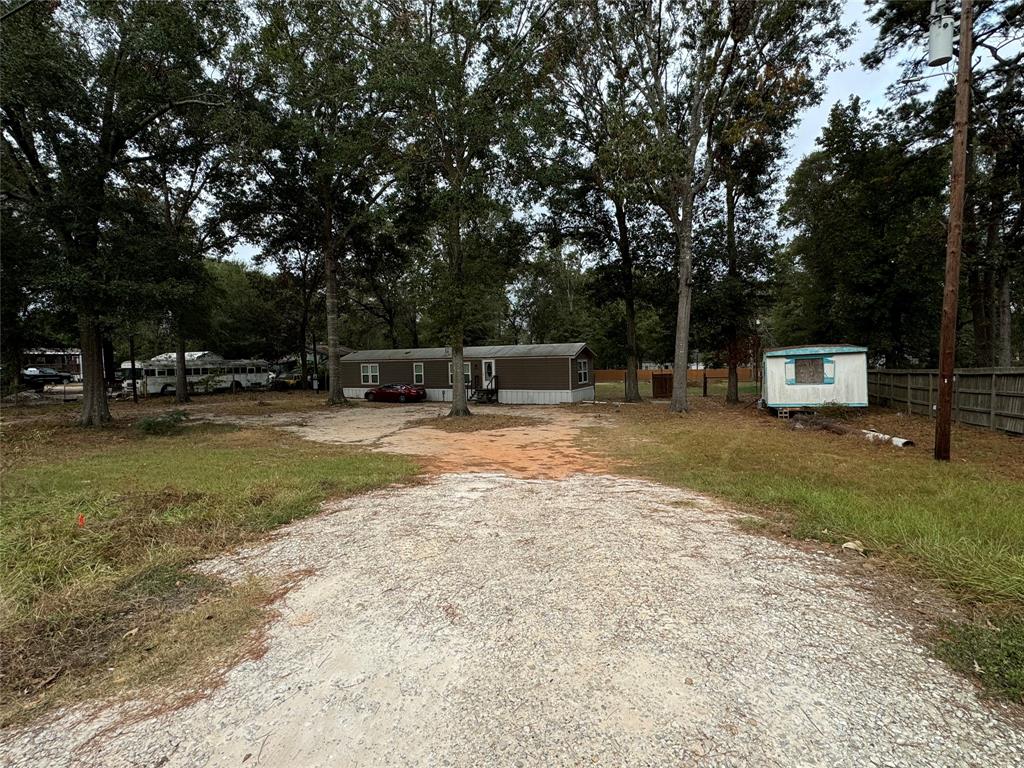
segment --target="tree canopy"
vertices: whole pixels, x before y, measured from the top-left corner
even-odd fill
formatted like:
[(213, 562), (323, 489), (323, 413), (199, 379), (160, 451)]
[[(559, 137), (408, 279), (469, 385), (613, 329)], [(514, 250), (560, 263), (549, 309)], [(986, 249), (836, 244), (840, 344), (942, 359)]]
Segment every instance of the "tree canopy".
[[(878, 364), (924, 366), (935, 362), (944, 247), (952, 87), (927, 92), (920, 81), (927, 19), (919, 4), (870, 0), (876, 43), (863, 62), (871, 68), (896, 59), (904, 71), (885, 108), (871, 110), (858, 98), (834, 104), (813, 152), (787, 166), (789, 142), (804, 110), (822, 100), (828, 73), (841, 66), (850, 38), (838, 0), (643, 0), (570, 0), (210, 1), (113, 0), (23, 4), (5, 0), (2, 26), (0, 291), (4, 380), (16, 380), (24, 351), (35, 346), (79, 346), (85, 362), (83, 425), (108, 420), (103, 349), (132, 337), (142, 355), (195, 345), (225, 354), (298, 362), (305, 382), (325, 343), (330, 402), (345, 401), (338, 364), (341, 347), (448, 346), (458, 367), (466, 344), (587, 340), (603, 365), (625, 367), (628, 399), (638, 399), (637, 371), (644, 363), (689, 365), (691, 344), (730, 369), (729, 401), (738, 401), (737, 370), (765, 344), (846, 341), (867, 345)], [(1024, 122), (1017, 3), (978, 2), (960, 340), (960, 362), (982, 365), (1019, 363), (1022, 346)], [(467, 390), (455, 377), (452, 414), (468, 414)], [(686, 410), (685, 377), (677, 376), (672, 408)], [(225, 261), (243, 247), (250, 264)]]

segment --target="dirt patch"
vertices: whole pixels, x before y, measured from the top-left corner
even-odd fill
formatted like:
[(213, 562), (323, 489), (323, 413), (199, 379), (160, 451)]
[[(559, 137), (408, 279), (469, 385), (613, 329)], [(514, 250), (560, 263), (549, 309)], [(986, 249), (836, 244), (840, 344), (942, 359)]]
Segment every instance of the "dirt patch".
[(410, 426), (435, 428), (446, 432), (455, 432), (462, 433), (466, 432), (489, 431), (519, 427), (529, 427), (544, 423), (540, 418), (510, 415), (485, 414), (458, 418), (446, 417), (419, 419), (409, 422)]
[[(439, 402), (415, 405), (357, 407), (317, 414), (305, 414), (302, 424), (287, 424), (288, 414), (281, 414), (281, 427), (303, 438), (319, 442), (359, 445), (378, 451), (416, 456), (429, 472), (499, 472), (522, 478), (557, 479), (580, 473), (602, 474), (609, 471), (610, 463), (579, 445), (582, 429), (606, 424), (610, 415), (592, 409), (518, 406), (491, 406), (478, 409), (473, 417), (452, 422), (474, 422), (484, 427), (452, 432), (436, 428), (444, 419), (448, 406)], [(274, 424), (275, 419), (260, 422)]]

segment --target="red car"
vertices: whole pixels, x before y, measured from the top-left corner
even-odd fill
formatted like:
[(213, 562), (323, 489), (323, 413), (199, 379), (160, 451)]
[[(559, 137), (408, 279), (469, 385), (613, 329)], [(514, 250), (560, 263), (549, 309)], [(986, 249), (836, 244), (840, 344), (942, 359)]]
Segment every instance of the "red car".
[(427, 396), (426, 389), (422, 386), (402, 384), (388, 384), (367, 390), (364, 396), (367, 401), (396, 402), (413, 402), (425, 400)]

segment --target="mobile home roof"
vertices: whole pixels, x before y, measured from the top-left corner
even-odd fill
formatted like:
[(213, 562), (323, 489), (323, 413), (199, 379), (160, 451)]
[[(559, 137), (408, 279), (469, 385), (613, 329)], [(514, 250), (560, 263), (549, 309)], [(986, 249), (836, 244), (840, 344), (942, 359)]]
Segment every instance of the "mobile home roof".
[(860, 353), (866, 353), (868, 348), (859, 346), (842, 345), (813, 345), (781, 347), (771, 349), (764, 351), (764, 357), (784, 357), (789, 356), (829, 354)]
[[(583, 341), (573, 343), (517, 345), (478, 346), (464, 347), (464, 358), (471, 358), (558, 357), (574, 357), (588, 347)], [(343, 358), (344, 362), (411, 359), (409, 360), (448, 359), (449, 355), (443, 346), (433, 348), (362, 350), (351, 353)]]

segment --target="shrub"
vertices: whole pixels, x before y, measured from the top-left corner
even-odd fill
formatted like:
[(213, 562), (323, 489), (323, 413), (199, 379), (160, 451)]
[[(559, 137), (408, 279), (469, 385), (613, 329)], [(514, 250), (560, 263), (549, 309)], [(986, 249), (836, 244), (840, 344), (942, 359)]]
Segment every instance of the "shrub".
[(145, 434), (156, 435), (165, 435), (174, 434), (180, 431), (181, 423), (187, 418), (187, 414), (183, 411), (178, 410), (151, 417), (145, 417), (136, 422), (136, 428)]

